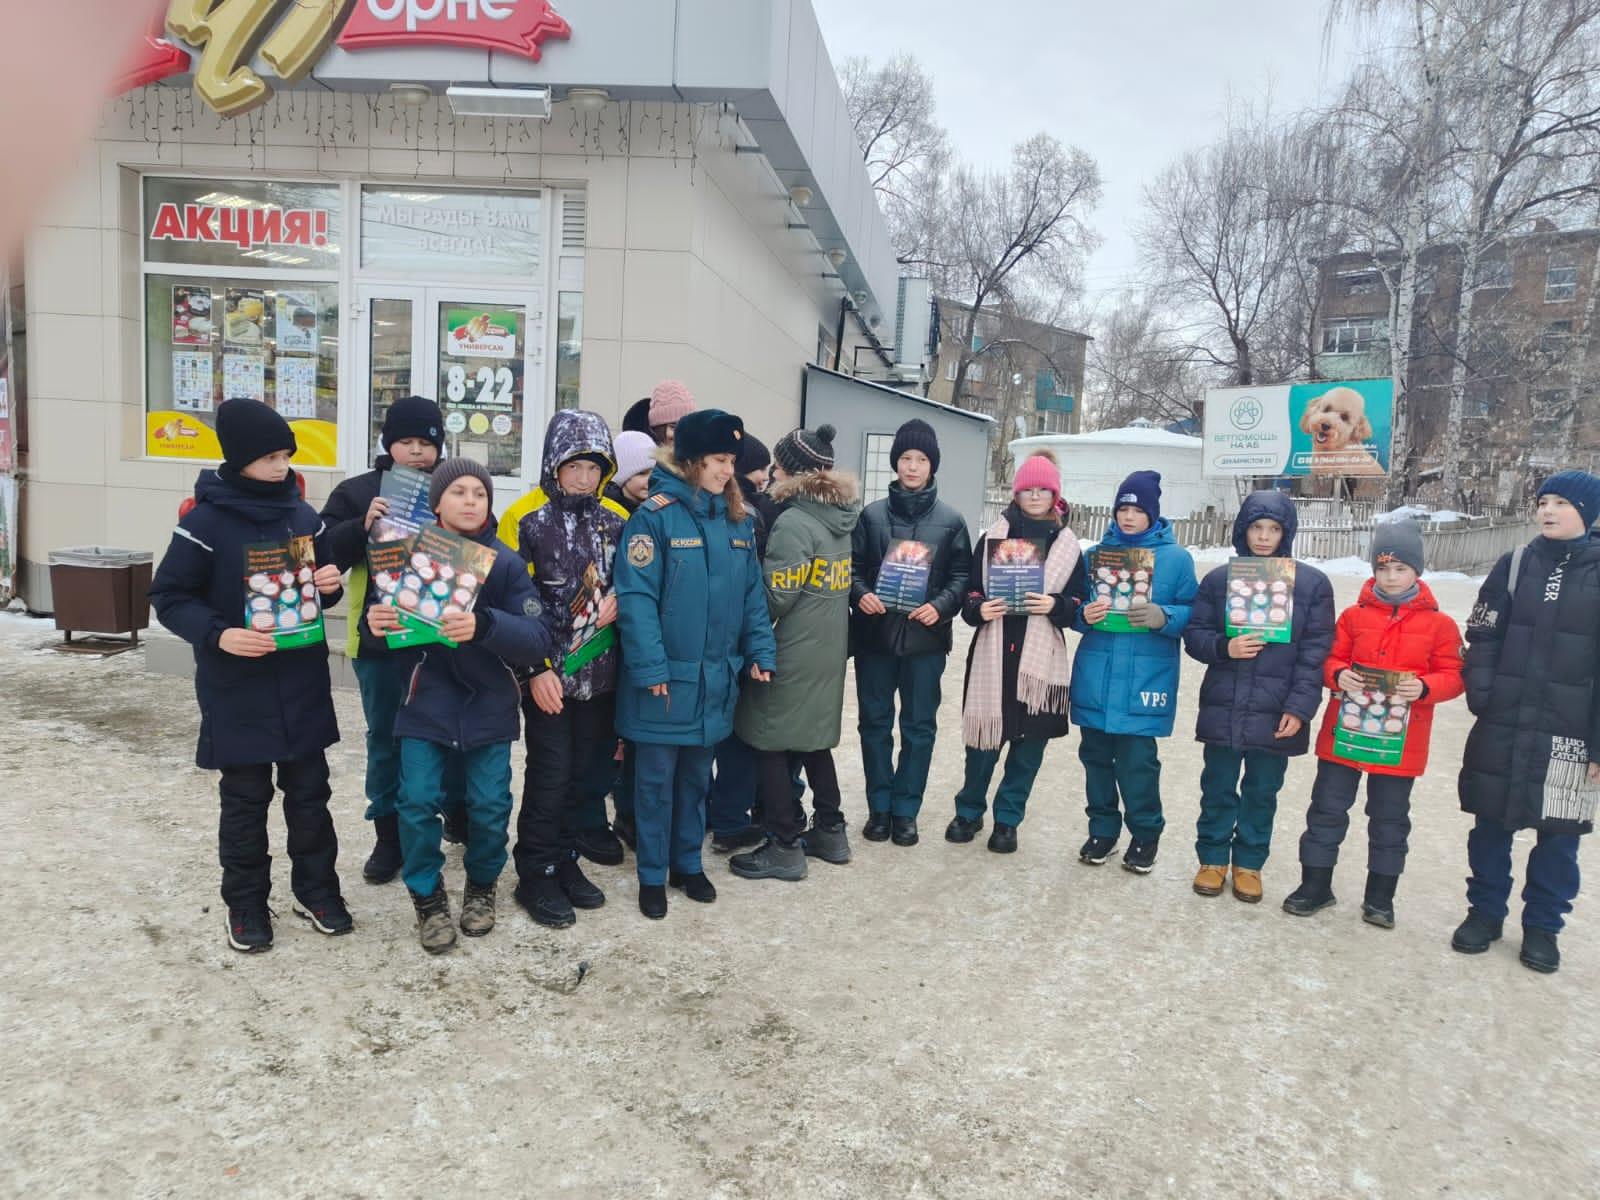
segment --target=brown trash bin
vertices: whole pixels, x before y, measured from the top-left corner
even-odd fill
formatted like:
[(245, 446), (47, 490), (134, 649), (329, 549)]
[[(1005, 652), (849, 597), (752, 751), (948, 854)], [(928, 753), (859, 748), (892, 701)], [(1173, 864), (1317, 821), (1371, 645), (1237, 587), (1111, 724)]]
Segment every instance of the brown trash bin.
[(56, 628), (65, 631), (68, 643), (74, 632), (129, 635), (136, 646), (139, 632), (149, 627), (148, 592), (152, 576), (152, 553), (95, 546), (69, 548), (50, 552), (48, 558)]

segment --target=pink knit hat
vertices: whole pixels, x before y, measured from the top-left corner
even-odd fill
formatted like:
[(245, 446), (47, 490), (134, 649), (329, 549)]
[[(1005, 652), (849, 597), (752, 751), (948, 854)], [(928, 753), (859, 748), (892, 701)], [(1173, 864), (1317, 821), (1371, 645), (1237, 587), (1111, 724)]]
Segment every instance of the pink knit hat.
[(1061, 493), (1061, 484), (1059, 471), (1054, 456), (1047, 452), (1032, 454), (1018, 469), (1014, 480), (1013, 495), (1034, 488), (1048, 488), (1059, 500)]
[(684, 383), (676, 380), (662, 380), (652, 390), (648, 412), (648, 421), (652, 427), (675, 424), (696, 408), (694, 397)]

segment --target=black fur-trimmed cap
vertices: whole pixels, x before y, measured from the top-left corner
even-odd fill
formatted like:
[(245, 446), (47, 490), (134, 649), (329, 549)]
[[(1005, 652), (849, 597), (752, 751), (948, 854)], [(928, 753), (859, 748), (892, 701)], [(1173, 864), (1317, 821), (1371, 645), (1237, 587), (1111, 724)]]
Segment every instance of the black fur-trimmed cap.
[(716, 409), (703, 409), (690, 412), (677, 422), (674, 435), (673, 450), (676, 457), (688, 463), (713, 454), (739, 455), (745, 435), (741, 417)]

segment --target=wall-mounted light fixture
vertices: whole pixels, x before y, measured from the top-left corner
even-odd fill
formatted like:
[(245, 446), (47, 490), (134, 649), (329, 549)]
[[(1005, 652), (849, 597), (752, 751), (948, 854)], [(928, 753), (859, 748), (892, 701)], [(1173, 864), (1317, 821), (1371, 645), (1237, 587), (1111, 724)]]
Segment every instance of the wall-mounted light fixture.
[(506, 88), (451, 86), (445, 92), (455, 115), (487, 118), (504, 117), (548, 121), (551, 116), (552, 105), (550, 88)]
[(578, 109), (593, 114), (603, 108), (610, 101), (610, 94), (606, 89), (597, 87), (572, 87), (567, 90), (566, 99)]
[(391, 96), (399, 103), (409, 107), (419, 107), (425, 104), (432, 98), (433, 92), (428, 86), (416, 83), (392, 83), (389, 89)]

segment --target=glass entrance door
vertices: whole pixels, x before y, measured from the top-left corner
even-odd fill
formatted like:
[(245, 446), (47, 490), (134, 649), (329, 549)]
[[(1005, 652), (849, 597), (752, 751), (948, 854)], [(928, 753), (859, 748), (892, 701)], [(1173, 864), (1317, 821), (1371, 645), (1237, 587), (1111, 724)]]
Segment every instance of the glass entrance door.
[(445, 454), (470, 457), (485, 464), (495, 479), (497, 511), (521, 495), (538, 477), (542, 435), (549, 413), (544, 367), (545, 325), (542, 293), (536, 289), (519, 290), (372, 284), (360, 288), (358, 383), (368, 395), (357, 399), (367, 405), (366, 463), (382, 452), (380, 434), (387, 410), (395, 400), (412, 393), (435, 399), (445, 416)]

